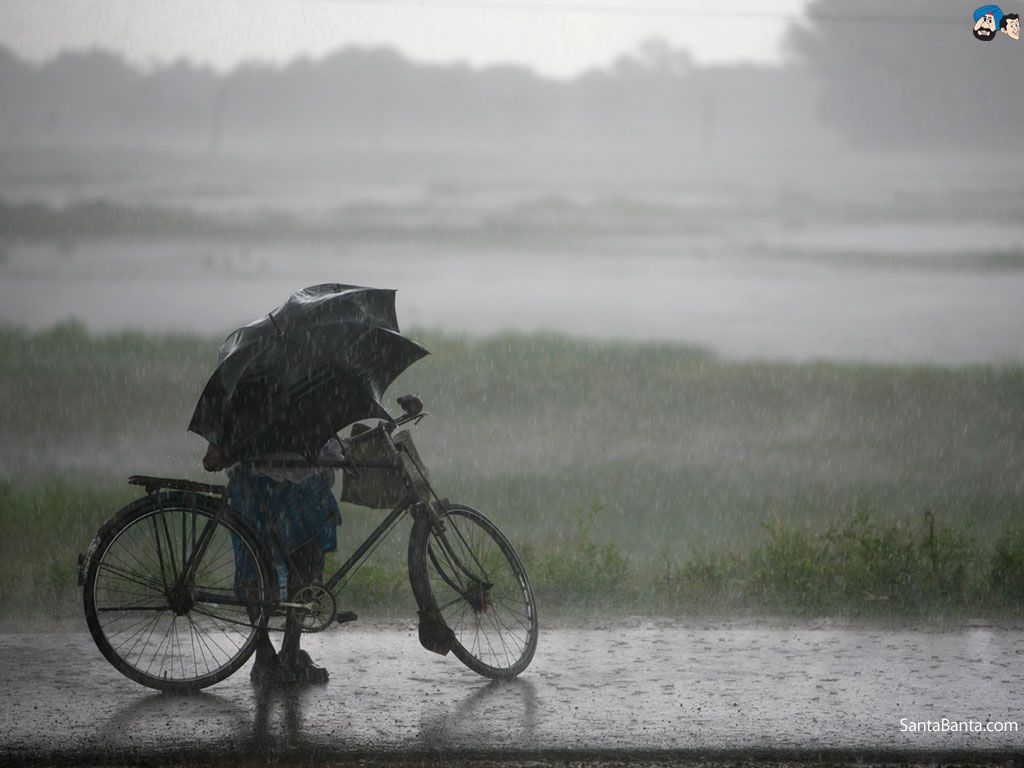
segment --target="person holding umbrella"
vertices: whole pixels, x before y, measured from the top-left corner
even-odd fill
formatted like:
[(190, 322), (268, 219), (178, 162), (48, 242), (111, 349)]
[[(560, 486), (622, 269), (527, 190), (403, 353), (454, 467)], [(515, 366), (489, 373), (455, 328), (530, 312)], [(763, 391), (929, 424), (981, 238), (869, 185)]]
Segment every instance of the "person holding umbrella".
[[(228, 500), (272, 545), (280, 590), (285, 595), (322, 580), (325, 554), (336, 549), (340, 509), (332, 494), (334, 470), (317, 465), (342, 463), (345, 443), (336, 434), (345, 427), (365, 419), (392, 419), (379, 401), (387, 387), (404, 370), (428, 351), (400, 334), (394, 307), (394, 291), (338, 284), (324, 284), (302, 289), (262, 318), (233, 332), (221, 346), (219, 364), (203, 391), (188, 428), (210, 442), (202, 464), (207, 471), (228, 470)], [(261, 635), (251, 676), (255, 682), (277, 684), (327, 682), (329, 671), (315, 664), (299, 646), (302, 625), (290, 611), (280, 652), (276, 652), (266, 632)], [(243, 586), (253, 573), (253, 566), (236, 550), (236, 583)]]
[[(238, 462), (226, 468), (221, 450), (211, 442), (202, 463), (207, 472), (227, 470), (229, 504), (240, 512), (265, 539), (278, 535), (287, 553), (287, 561), (277, 554), (275, 564), (279, 583), (289, 595), (305, 586), (322, 582), (326, 553), (337, 549), (337, 527), (341, 522), (340, 509), (331, 492), (335, 471), (324, 468), (276, 465), (301, 463), (302, 455), (286, 453), (263, 455), (247, 463)], [(266, 629), (259, 635), (251, 678), (259, 684), (326, 683), (329, 677), (328, 669), (314, 664), (308, 653), (300, 648), (301, 625), (293, 613), (289, 611), (280, 652), (276, 652)], [(319, 458), (328, 461), (342, 461), (344, 445), (336, 438), (324, 446)], [(244, 584), (248, 579), (248, 564), (240, 564), (238, 580)]]

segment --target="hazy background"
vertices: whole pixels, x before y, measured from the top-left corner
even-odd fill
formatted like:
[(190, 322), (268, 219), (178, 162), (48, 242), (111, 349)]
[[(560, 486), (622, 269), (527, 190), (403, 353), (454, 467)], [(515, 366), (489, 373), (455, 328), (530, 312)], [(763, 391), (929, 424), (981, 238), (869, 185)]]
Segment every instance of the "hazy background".
[[(1006, 36), (986, 46), (965, 35), (958, 3), (918, 3), (894, 15), (881, 4), (823, 2), (796, 16), (786, 7), (716, 17), (708, 7), (678, 5), (643, 17), (651, 30), (708, 29), (703, 58), (733, 49), (735, 62), (700, 65), (690, 51), (655, 36), (571, 76), (554, 79), (521, 64), (420, 63), (394, 48), (351, 46), (271, 64), (262, 60), (226, 4), (190, 19), (195, 28), (217, 27), (227, 48), (251, 55), (223, 69), (177, 57), (182, 50), (202, 55), (192, 38), (163, 38), (163, 58), (147, 65), (134, 62), (152, 31), (144, 4), (118, 39), (120, 49), (62, 52), (36, 63), (27, 58), (64, 29), (59, 23), (28, 25), (25, 5), (11, 9), (26, 49), (0, 51), (0, 270), (0, 320), (38, 327), (72, 316), (97, 329), (130, 327), (225, 332), (302, 284), (331, 279), (398, 287), (405, 322), (475, 335), (503, 329), (683, 341), (739, 357), (953, 363), (1017, 362), (1024, 348), (1019, 332), (1023, 230), (1015, 128), (1024, 116), (1011, 79), (1022, 49)], [(776, 63), (744, 63), (732, 37), (750, 26), (776, 33)], [(527, 15), (537, 30), (547, 30), (550, 10), (460, 9), (472, 29)], [(308, 3), (255, 4), (302, 14)], [(330, 5), (340, 29), (350, 6)], [(465, 30), (451, 46), (474, 51)], [(558, 69), (556, 50), (536, 62)], [(619, 24), (621, 9), (601, 17), (608, 26)], [(111, 18), (124, 4), (106, 3)]]
[[(223, 336), (307, 284), (334, 281), (398, 288), (399, 318), (435, 353), (400, 380), (390, 395), (418, 389), (432, 414), (417, 438), (448, 495), (480, 505), (532, 551), (537, 570), (557, 586), (558, 565), (588, 551), (594, 573), (678, 567), (723, 552), (782, 540), (773, 520), (812, 536), (863, 516), (902, 528), (867, 532), (896, 552), (878, 591), (918, 549), (930, 518), (951, 527), (949, 573), (991, 585), (990, 550), (1003, 546), (1024, 575), (1024, 539), (1013, 538), (1022, 518), (1024, 197), (1018, 142), (1024, 109), (1016, 87), (1024, 46), (1004, 36), (984, 45), (971, 37), (970, 8), (958, 2), (783, 2), (731, 9), (699, 3), (577, 5), (562, 3), (136, 3), (0, 3), (0, 432), (1, 511), (10, 529), (61, 514), (63, 547), (50, 561), (59, 586), (74, 552), (131, 491), (113, 490), (132, 472), (200, 477), (201, 439), (183, 432)], [(683, 578), (712, 580), (727, 592), (737, 575), (724, 566)], [(348, 509), (348, 542), (372, 517)], [(30, 548), (24, 534), (0, 542), (7, 555)], [(969, 595), (941, 584), (939, 599)], [(55, 528), (39, 524), (39, 548)]]

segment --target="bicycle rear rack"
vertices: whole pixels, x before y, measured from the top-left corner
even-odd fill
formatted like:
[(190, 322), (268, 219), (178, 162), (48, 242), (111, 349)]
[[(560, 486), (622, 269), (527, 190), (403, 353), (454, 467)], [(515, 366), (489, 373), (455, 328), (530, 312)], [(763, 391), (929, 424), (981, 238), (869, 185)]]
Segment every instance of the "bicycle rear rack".
[(128, 484), (142, 486), (149, 495), (160, 490), (180, 490), (220, 496), (225, 495), (226, 486), (179, 479), (137, 475), (133, 475), (128, 478)]

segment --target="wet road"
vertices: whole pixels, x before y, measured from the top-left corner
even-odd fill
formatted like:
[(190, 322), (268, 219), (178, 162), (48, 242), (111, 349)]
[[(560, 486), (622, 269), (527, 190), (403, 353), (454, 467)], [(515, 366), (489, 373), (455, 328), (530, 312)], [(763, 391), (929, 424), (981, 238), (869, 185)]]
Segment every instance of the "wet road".
[(981, 722), (1024, 721), (1024, 630), (963, 623), (940, 631), (862, 627), (833, 623), (712, 622), (636, 619), (578, 626), (545, 626), (534, 663), (516, 682), (492, 684), (461, 666), (453, 657), (441, 658), (420, 648), (412, 622), (359, 624), (308, 637), (307, 647), (333, 674), (328, 686), (259, 695), (250, 684), (246, 668), (225, 682), (192, 696), (163, 696), (123, 678), (100, 655), (87, 634), (0, 634), (0, 761), (122, 763), (166, 759), (211, 760), (230, 758), (341, 760), (356, 756), (467, 755), (497, 760), (576, 756), (729, 758), (804, 759), (809, 755), (925, 759), (1000, 758), (1024, 751), (1024, 723), (1017, 732), (901, 732), (901, 721), (971, 720)]

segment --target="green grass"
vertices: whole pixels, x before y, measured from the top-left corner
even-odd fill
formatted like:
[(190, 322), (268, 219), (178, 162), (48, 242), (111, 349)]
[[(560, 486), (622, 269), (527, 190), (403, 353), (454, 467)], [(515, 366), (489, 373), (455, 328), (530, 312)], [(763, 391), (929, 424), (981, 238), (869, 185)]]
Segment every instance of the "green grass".
[[(433, 353), (398, 380), (388, 396), (416, 390), (431, 413), (415, 436), (440, 493), (486, 511), (525, 553), (542, 601), (550, 606), (676, 612), (715, 610), (796, 613), (915, 614), (923, 611), (1016, 612), (1024, 574), (1024, 371), (1019, 367), (899, 367), (822, 363), (737, 363), (720, 360), (702, 350), (671, 345), (598, 342), (539, 335), (507, 335), (476, 339), (413, 332)], [(184, 430), (195, 402), (215, 363), (217, 340), (185, 335), (89, 334), (73, 323), (40, 332), (0, 328), (0, 583), (5, 585), (0, 612), (64, 612), (75, 598), (72, 563), (99, 524), (138, 492), (123, 484), (128, 473), (208, 478), (198, 465), (205, 445)], [(352, 591), (374, 610), (406, 610), (402, 533), (382, 547), (377, 567), (359, 575)], [(349, 549), (379, 521), (380, 513), (346, 506), (342, 538)]]
[[(913, 521), (879, 522), (866, 509), (821, 530), (775, 518), (760, 526), (760, 535), (752, 546), (701, 551), (682, 561), (666, 551), (654, 558), (629, 551), (628, 542), (613, 541), (596, 532), (603, 511), (593, 508), (573, 514), (572, 532), (560, 542), (520, 542), (520, 551), (544, 614), (645, 613), (664, 615), (762, 615), (876, 617), (968, 616), (1019, 617), (1024, 609), (1024, 526), (1005, 528), (991, 546), (980, 545), (965, 526), (943, 525), (928, 513)], [(27, 489), (0, 483), (0, 508), (4, 509), (5, 534), (0, 541), (0, 615), (37, 619), (68, 620), (80, 614), (80, 593), (76, 586), (76, 557), (109, 513), (138, 494), (125, 490), (103, 492), (76, 487), (59, 481)], [(340, 598), (342, 606), (373, 615), (415, 615), (404, 559), (404, 529), (356, 573)], [(365, 520), (346, 521), (343, 534), (377, 519), (372, 513), (364, 513)], [(329, 568), (341, 561), (337, 554), (330, 559)]]
[(138, 494), (126, 487), (101, 489), (72, 485), (60, 479), (38, 485), (18, 486), (8, 481), (0, 482), (0, 513), (3, 522), (0, 548), (0, 615), (21, 615), (59, 619), (80, 610), (80, 593), (76, 586), (77, 554), (84, 550), (102, 522)]
[(540, 601), (558, 611), (602, 609), (661, 614), (732, 614), (759, 615), (921, 617), (930, 615), (979, 616), (1019, 615), (1024, 607), (1024, 527), (1007, 527), (999, 535), (994, 546), (979, 545), (966, 527), (938, 524), (929, 512), (916, 521), (880, 522), (863, 510), (822, 530), (774, 519), (762, 525), (760, 538), (751, 546), (699, 552), (681, 563), (666, 552), (658, 558), (634, 557), (617, 542), (601, 541), (584, 525), (567, 545), (555, 548), (527, 546), (523, 554)]

